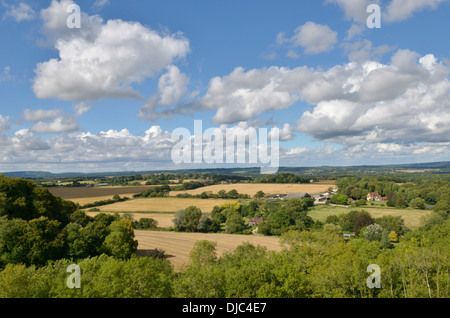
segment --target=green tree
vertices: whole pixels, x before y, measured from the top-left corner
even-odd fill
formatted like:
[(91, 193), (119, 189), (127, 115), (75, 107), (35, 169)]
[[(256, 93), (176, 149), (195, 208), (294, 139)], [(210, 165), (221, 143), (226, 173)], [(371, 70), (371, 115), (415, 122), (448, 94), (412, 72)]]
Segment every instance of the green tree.
[(240, 233), (246, 229), (247, 227), (243, 218), (237, 213), (235, 212), (230, 214), (227, 218), (227, 220), (225, 226), (225, 231), (228, 233)]
[(424, 200), (420, 198), (414, 198), (409, 202), (409, 206), (414, 209), (425, 209), (425, 200)]
[(259, 199), (261, 199), (265, 197), (265, 193), (263, 191), (259, 190), (254, 196), (254, 198)]
[(337, 235), (342, 236), (343, 232), (341, 226), (333, 224), (334, 223), (328, 223), (324, 225), (323, 230), (324, 232), (328, 233), (332, 233)]
[(134, 240), (134, 232), (132, 222), (128, 220), (123, 219), (115, 221), (110, 225), (110, 234), (107, 235), (105, 239), (105, 247), (109, 254), (117, 258), (122, 259), (128, 259), (136, 253), (138, 244), (138, 240)]

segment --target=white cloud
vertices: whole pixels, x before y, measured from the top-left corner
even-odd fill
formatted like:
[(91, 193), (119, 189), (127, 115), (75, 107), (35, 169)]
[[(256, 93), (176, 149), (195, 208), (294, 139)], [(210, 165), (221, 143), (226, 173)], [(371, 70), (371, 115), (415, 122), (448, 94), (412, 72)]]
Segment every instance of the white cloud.
[(38, 164), (40, 168), (44, 165), (65, 171), (67, 171), (73, 167), (82, 167), (87, 164), (92, 165), (93, 169), (111, 169), (115, 164), (114, 171), (118, 162), (135, 164), (139, 170), (146, 168), (150, 169), (155, 167), (155, 163), (163, 162), (170, 165), (171, 161), (170, 152), (173, 145), (170, 132), (161, 130), (159, 126), (152, 126), (141, 136), (131, 134), (127, 129), (102, 131), (96, 134), (88, 132), (76, 132), (65, 134), (53, 135), (45, 139), (36, 135), (28, 129), (18, 130), (13, 136), (4, 138), (4, 144), (0, 149), (0, 164), (3, 168), (8, 167), (15, 170), (22, 170), (29, 166)]
[(25, 3), (21, 2), (16, 5), (8, 5), (4, 3), (3, 4), (7, 9), (6, 13), (5, 13), (4, 17), (10, 17), (14, 19), (15, 21), (20, 22), (33, 19), (35, 15), (35, 11), (28, 5)]
[[(189, 79), (186, 74), (182, 73), (175, 65), (171, 65), (167, 67), (167, 72), (161, 76), (158, 82), (158, 93), (151, 96), (141, 108), (138, 117), (151, 121), (155, 121), (161, 117), (173, 116), (178, 111), (175, 109), (165, 109), (161, 111), (156, 111), (156, 108), (160, 106), (171, 106), (179, 103), (181, 99), (188, 91), (187, 85), (189, 84)], [(192, 95), (195, 99), (196, 94)]]
[(171, 65), (166, 69), (168, 69), (167, 73), (163, 74), (160, 78), (158, 83), (158, 87), (160, 94), (159, 105), (170, 105), (178, 103), (180, 99), (187, 91), (187, 87), (189, 80), (185, 74), (180, 72), (180, 70), (175, 65)]
[(73, 108), (75, 112), (75, 115), (78, 116), (78, 117), (87, 112), (92, 108), (92, 105), (87, 105), (86, 103), (83, 102), (73, 105)]
[(450, 87), (449, 75), (450, 69), (431, 55), (420, 56), (415, 52), (398, 49), (386, 65), (376, 61), (352, 62), (342, 65), (337, 65), (327, 70), (300, 67), (292, 69), (275, 67), (248, 70), (238, 67), (229, 74), (222, 77), (213, 78), (210, 82), (206, 94), (198, 100), (197, 110), (216, 110), (212, 120), (217, 123), (229, 124), (250, 120), (260, 114), (288, 108), (298, 101), (304, 101), (312, 105), (314, 109), (305, 111), (297, 123), (298, 130), (319, 140), (351, 145), (360, 143), (393, 142), (438, 142), (447, 140), (450, 132), (450, 98), (448, 94)]
[(448, 2), (448, 0), (396, 0), (392, 0), (389, 4), (384, 12), (383, 19), (387, 22), (397, 22), (405, 20), (413, 16), (417, 12), (428, 9), (433, 10), (437, 8), (441, 3)]
[[(286, 123), (285, 123), (281, 129), (279, 129), (279, 140), (281, 141), (285, 141), (294, 139), (294, 130), (292, 126), (290, 124)], [(268, 138), (271, 138), (271, 134), (272, 130), (270, 130), (268, 136)], [(275, 125), (274, 128), (276, 127)]]
[(41, 11), (41, 16), (44, 21), (44, 30), (48, 38), (56, 38), (55, 47), (59, 52), (59, 59), (54, 59), (38, 64), (35, 70), (36, 76), (33, 83), (33, 90), (38, 98), (55, 98), (72, 101), (92, 101), (103, 98), (144, 98), (132, 88), (132, 84), (139, 83), (150, 77), (154, 77), (176, 60), (185, 57), (189, 51), (189, 41), (180, 34), (161, 34), (144, 26), (137, 22), (128, 22), (120, 20), (109, 20), (105, 23), (99, 16), (89, 16), (82, 12), (81, 29), (70, 29), (65, 25), (68, 14), (65, 9), (72, 1), (64, 0), (60, 2), (53, 0), (50, 7)]
[(37, 122), (43, 120), (48, 120), (53, 119), (58, 116), (61, 115), (62, 111), (61, 109), (53, 109), (49, 110), (41, 109), (32, 110), (28, 108), (24, 110), (23, 115), (24, 120), (28, 122)]
[(356, 64), (351, 68), (351, 72), (341, 74), (340, 83), (351, 83), (352, 93), (345, 92), (345, 84), (341, 90), (341, 97), (336, 96), (332, 99), (316, 99), (317, 104), (313, 110), (304, 112), (298, 123), (298, 130), (313, 136), (317, 139), (344, 144), (353, 145), (360, 143), (384, 143), (389, 142), (402, 143), (439, 142), (447, 140), (450, 133), (450, 98), (448, 94), (450, 90), (450, 82), (448, 78), (450, 69), (437, 61), (434, 56), (430, 55), (420, 58), (417, 53), (405, 50), (398, 50), (391, 60), (391, 64), (385, 65), (378, 63), (368, 63)]
[(300, 55), (291, 48), (303, 47), (305, 53), (310, 55), (317, 54), (324, 52), (329, 52), (337, 42), (337, 32), (333, 31), (326, 25), (317, 24), (311, 21), (309, 21), (294, 30), (294, 33), (291, 37), (287, 38), (284, 32), (279, 32), (276, 37), (276, 45), (280, 47), (285, 46), (290, 48), (286, 55), (291, 58), (298, 58)]
[[(40, 109), (32, 110), (27, 108), (24, 111), (22, 116), (25, 121), (30, 122), (36, 123), (30, 127), (29, 132), (34, 133), (42, 134), (61, 133), (73, 132), (78, 130), (79, 128), (77, 121), (77, 117), (72, 116), (67, 114), (63, 114), (62, 109), (49, 109), (51, 110)], [(80, 108), (77, 109), (80, 111)]]
[(296, 47), (300, 46), (304, 49), (306, 54), (316, 54), (324, 52), (329, 52), (337, 42), (337, 32), (333, 31), (326, 25), (317, 24), (313, 22), (309, 21), (303, 25), (296, 28), (293, 35), (289, 41)]
[(337, 5), (343, 9), (347, 20), (351, 20), (361, 24), (366, 22), (368, 15), (369, 14), (366, 12), (368, 5), (375, 3), (376, 5), (380, 2), (377, 0), (326, 0), (326, 3), (332, 3)]
[(77, 118), (69, 115), (61, 116), (55, 118), (51, 121), (40, 121), (33, 125), (30, 129), (31, 132), (36, 133), (42, 134), (61, 133), (73, 132), (79, 130), (79, 127), (77, 122)]
[[(290, 106), (298, 98), (282, 87), (286, 78), (291, 71), (286, 68), (279, 68), (274, 66), (269, 68), (257, 69), (246, 71), (241, 67), (236, 68), (230, 74), (223, 77), (215, 77), (210, 81), (207, 93), (200, 100), (203, 109), (210, 110), (218, 109), (212, 121), (219, 123), (234, 123), (250, 119), (263, 112), (272, 111), (282, 109)], [(300, 77), (305, 75), (299, 74)]]
[(9, 118), (9, 116), (3, 117), (0, 113), (0, 133), (3, 132), (4, 132), (10, 129)]

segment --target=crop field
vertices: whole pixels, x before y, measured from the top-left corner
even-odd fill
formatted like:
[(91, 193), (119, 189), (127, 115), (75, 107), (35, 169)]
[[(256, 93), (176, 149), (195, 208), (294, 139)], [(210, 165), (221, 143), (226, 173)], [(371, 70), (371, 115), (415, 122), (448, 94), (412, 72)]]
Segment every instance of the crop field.
[(114, 203), (113, 204), (96, 207), (102, 212), (176, 212), (181, 209), (183, 209), (191, 205), (196, 206), (202, 210), (202, 212), (211, 212), (214, 206), (223, 204), (228, 202), (232, 202), (237, 200), (223, 199), (207, 199), (185, 198), (163, 197), (158, 197), (154, 198), (146, 198), (136, 199)]
[(127, 196), (131, 197), (133, 195), (154, 187), (156, 187), (152, 185), (148, 186), (113, 186), (91, 187), (51, 187), (47, 189), (54, 195), (58, 196), (64, 199), (73, 201), (74, 202), (82, 204), (91, 203), (95, 201), (98, 201), (112, 198), (114, 195)]
[[(157, 221), (158, 223), (158, 227), (162, 227), (166, 228), (170, 227), (174, 225), (172, 221), (175, 217), (175, 213), (147, 213), (143, 212), (131, 213), (128, 212), (122, 213), (117, 213), (122, 216), (127, 215), (131, 215), (133, 220), (137, 221), (142, 218), (151, 218)], [(114, 214), (111, 212), (86, 212), (86, 214), (92, 217), (93, 217), (100, 213), (109, 213)]]
[(370, 213), (373, 218), (377, 218), (386, 215), (397, 216), (401, 216), (404, 220), (407, 227), (411, 229), (418, 229), (421, 224), (422, 217), (433, 213), (429, 210), (398, 209), (395, 208), (385, 207), (377, 205), (371, 206), (350, 207), (346, 208), (344, 207), (321, 205), (317, 205), (311, 209), (308, 215), (315, 220), (320, 220), (318, 221), (324, 222), (329, 215), (337, 215), (348, 212), (352, 210), (364, 210)]
[(223, 234), (189, 233), (158, 231), (151, 231), (135, 230), (135, 237), (138, 241), (138, 255), (145, 252), (145, 250), (162, 249), (168, 257), (168, 259), (176, 268), (187, 263), (191, 251), (196, 241), (205, 240), (217, 242), (216, 250), (219, 257), (226, 251), (232, 251), (238, 246), (246, 242), (256, 245), (264, 246), (269, 250), (273, 250), (278, 251), (282, 249), (279, 238), (274, 237), (251, 235)]
[(287, 184), (247, 183), (237, 183), (235, 184), (226, 184), (214, 185), (195, 189), (191, 190), (181, 191), (171, 191), (170, 194), (171, 196), (175, 196), (180, 193), (188, 193), (193, 195), (198, 194), (209, 191), (215, 193), (219, 192), (221, 190), (229, 191), (233, 189), (237, 190), (241, 194), (247, 194), (252, 196), (261, 190), (266, 194), (282, 194), (287, 193), (298, 192), (317, 193), (326, 191), (330, 187), (336, 186), (332, 183), (328, 183), (324, 184), (323, 183), (301, 184)]

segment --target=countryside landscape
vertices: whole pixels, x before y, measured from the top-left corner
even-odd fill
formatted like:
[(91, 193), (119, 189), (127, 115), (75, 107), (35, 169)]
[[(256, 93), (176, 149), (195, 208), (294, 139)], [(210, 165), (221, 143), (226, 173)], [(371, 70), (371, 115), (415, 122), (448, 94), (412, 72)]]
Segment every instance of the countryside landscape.
[[(304, 171), (303, 175), (285, 172), (258, 178), (246, 169), (230, 169), (229, 174), (198, 171), (194, 172), (177, 171), (117, 176), (80, 176), (26, 179), (27, 172), (22, 172), (22, 178), (2, 176), (0, 182), (2, 215), (0, 232), (2, 269), (0, 284), (3, 297), (87, 297), (240, 298), (369, 297), (394, 298), (421, 297), (448, 297), (450, 162), (441, 162), (412, 172), (412, 165), (371, 167), (371, 173), (361, 173), (361, 167), (334, 168), (331, 174), (325, 171), (312, 178), (310, 173), (320, 168)], [(65, 287), (66, 275), (59, 270), (71, 262), (82, 264), (83, 276), (90, 275), (79, 290)], [(381, 289), (370, 289), (366, 284), (368, 264), (381, 264)], [(96, 275), (112, 280), (117, 288), (111, 289), (94, 280)], [(151, 280), (142, 282), (146, 288), (133, 287), (142, 275)], [(37, 277), (47, 283), (36, 285)], [(156, 282), (145, 275), (160, 277)]]
[[(304, 0), (286, 1), (76, 0), (1, 0), (0, 9), (0, 302), (7, 299), (17, 308), (36, 308), (37, 303), (53, 310), (52, 301), (64, 300), (75, 314), (92, 300), (109, 299), (111, 304), (102, 303), (98, 308), (157, 311), (173, 316), (188, 314), (216, 316), (246, 314), (276, 316), (283, 312), (306, 315), (305, 305), (312, 306), (313, 312), (328, 308), (335, 314), (362, 314), (354, 305), (363, 304), (365, 310), (394, 315), (378, 301), (390, 301), (399, 312), (425, 301), (450, 299), (450, 44), (448, 40), (450, 0)], [(30, 306), (14, 305), (30, 299)], [(318, 300), (330, 301), (324, 307)]]

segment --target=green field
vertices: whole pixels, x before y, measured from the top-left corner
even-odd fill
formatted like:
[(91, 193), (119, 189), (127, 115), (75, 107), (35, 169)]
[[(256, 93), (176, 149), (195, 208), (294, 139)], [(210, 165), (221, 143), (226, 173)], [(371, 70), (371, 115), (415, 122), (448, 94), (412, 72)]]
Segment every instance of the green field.
[(373, 218), (381, 217), (385, 215), (400, 216), (404, 219), (406, 226), (411, 229), (418, 229), (421, 224), (422, 217), (433, 213), (429, 210), (425, 210), (403, 209), (392, 208), (375, 204), (377, 205), (371, 205), (356, 207), (345, 207), (325, 205), (317, 205), (311, 208), (310, 212), (308, 213), (313, 219), (318, 221), (325, 222), (326, 218), (331, 215), (337, 215), (348, 212), (354, 210), (364, 210), (370, 213)]

